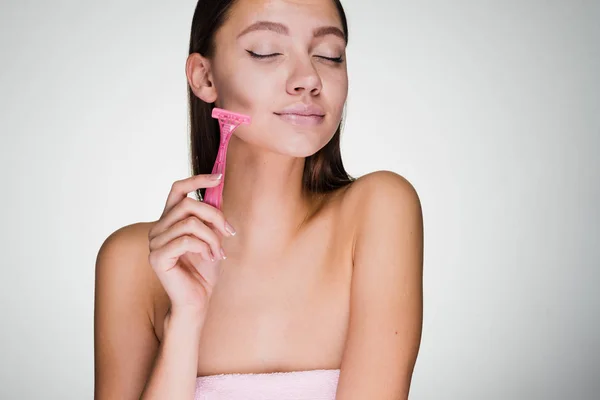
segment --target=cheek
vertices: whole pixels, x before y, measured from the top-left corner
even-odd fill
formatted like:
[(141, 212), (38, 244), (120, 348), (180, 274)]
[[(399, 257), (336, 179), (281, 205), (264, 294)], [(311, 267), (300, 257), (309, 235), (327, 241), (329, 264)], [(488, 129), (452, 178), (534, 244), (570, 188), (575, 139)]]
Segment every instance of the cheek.
[(253, 116), (265, 100), (274, 98), (266, 93), (267, 88), (259, 83), (263, 80), (257, 79), (241, 69), (235, 71), (230, 70), (215, 78), (218, 95), (217, 103), (219, 107), (241, 113)]
[(336, 94), (336, 104), (340, 111), (340, 115), (347, 98), (348, 92), (348, 82), (347, 78), (342, 80), (339, 83), (339, 88)]
[(239, 84), (230, 80), (229, 79), (228, 83), (219, 85), (218, 90), (218, 97), (217, 104), (222, 108), (245, 114), (252, 115), (253, 111), (252, 90), (248, 86)]
[(256, 111), (265, 111), (269, 110), (274, 111), (273, 106), (277, 107), (277, 99), (281, 99), (285, 86), (281, 84), (281, 79), (276, 73), (268, 74), (263, 72), (257, 73), (254, 71), (248, 71), (235, 77), (234, 82), (235, 86), (231, 88), (231, 92), (245, 102), (247, 106), (251, 107)]
[(326, 99), (334, 118), (340, 120), (344, 105), (346, 103), (348, 92), (348, 79), (346, 73), (338, 73), (336, 74), (329, 74), (324, 77), (323, 82), (324, 89), (323, 90), (323, 94)]

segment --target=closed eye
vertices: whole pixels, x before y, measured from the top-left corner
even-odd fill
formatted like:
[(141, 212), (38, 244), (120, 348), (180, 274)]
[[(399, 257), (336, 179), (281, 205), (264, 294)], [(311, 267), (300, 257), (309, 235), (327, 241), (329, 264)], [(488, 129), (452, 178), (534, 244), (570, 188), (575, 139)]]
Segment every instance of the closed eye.
[(275, 53), (264, 55), (258, 54), (253, 52), (249, 50), (245, 50), (254, 58), (256, 58), (261, 59), (273, 57), (278, 55), (282, 55), (279, 53)]
[[(274, 57), (279, 55), (283, 55), (280, 53), (275, 53), (263, 55), (264, 54), (258, 54), (253, 52), (249, 50), (245, 50), (250, 54), (251, 57), (259, 59), (264, 59)], [(341, 56), (339, 57), (334, 58), (322, 56), (316, 56), (316, 57), (324, 59), (331, 61), (335, 63), (339, 63), (343, 62), (343, 58)]]
[(343, 58), (341, 56), (339, 57), (333, 58), (321, 56), (316, 56), (320, 58), (321, 58), (337, 63), (341, 63), (343, 62)]

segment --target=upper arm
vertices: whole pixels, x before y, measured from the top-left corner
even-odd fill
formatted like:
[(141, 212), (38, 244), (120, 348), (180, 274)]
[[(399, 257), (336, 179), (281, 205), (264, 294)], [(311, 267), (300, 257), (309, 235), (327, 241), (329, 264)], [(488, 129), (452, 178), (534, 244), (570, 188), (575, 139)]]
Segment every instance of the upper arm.
[(353, 268), (349, 330), (342, 362), (337, 395), (338, 400), (374, 398), (379, 399), (407, 399), (410, 383), (420, 344), (422, 324), (422, 295), (423, 227), (421, 205), (417, 194), (411, 184), (399, 175), (385, 171), (367, 175), (356, 187), (357, 196), (360, 200), (353, 256)]
[(139, 399), (152, 367), (158, 344), (149, 315), (152, 305), (150, 288), (151, 268), (148, 263), (147, 231), (144, 224), (136, 224), (119, 229), (108, 237), (102, 245), (97, 256), (96, 265), (94, 325), (95, 381), (95, 399)]

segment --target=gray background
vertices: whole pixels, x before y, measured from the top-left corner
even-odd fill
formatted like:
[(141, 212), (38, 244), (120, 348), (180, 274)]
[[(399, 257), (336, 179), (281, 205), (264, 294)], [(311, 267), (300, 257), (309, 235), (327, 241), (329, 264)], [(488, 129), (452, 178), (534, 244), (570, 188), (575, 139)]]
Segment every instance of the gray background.
[[(422, 345), (413, 380), (411, 399), (586, 399), (599, 398), (600, 302), (595, 290), (599, 280), (600, 172), (600, 5), (592, 1), (425, 1), (343, 0), (350, 24), (348, 118), (341, 142), (345, 163), (351, 174), (360, 175), (380, 168), (396, 171), (411, 181), (421, 195), (425, 222), (425, 306)], [(0, 73), (1, 269), (0, 399), (91, 399), (93, 390), (93, 303), (95, 255), (106, 236), (122, 225), (158, 218), (172, 181), (188, 176), (186, 102), (184, 63), (195, 1), (21, 1), (2, 1), (0, 8)]]

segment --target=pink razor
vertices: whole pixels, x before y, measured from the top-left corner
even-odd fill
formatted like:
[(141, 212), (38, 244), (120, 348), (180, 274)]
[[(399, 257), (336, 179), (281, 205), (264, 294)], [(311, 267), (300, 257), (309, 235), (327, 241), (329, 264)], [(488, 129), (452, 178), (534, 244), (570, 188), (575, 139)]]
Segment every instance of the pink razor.
[(222, 205), (222, 196), (225, 178), (226, 160), (226, 155), (229, 142), (233, 132), (240, 124), (250, 124), (251, 120), (250, 116), (236, 113), (215, 107), (212, 111), (212, 117), (219, 120), (220, 130), (220, 144), (216, 160), (212, 170), (212, 174), (223, 174), (219, 186), (206, 188), (204, 202), (213, 206), (220, 210)]

